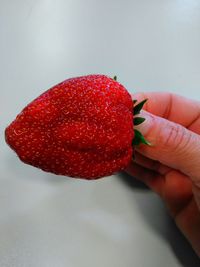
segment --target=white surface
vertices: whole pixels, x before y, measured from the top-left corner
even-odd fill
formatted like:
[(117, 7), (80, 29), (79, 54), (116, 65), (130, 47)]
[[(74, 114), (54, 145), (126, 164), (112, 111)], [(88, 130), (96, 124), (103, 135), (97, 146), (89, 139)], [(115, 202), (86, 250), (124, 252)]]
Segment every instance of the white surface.
[(195, 267), (200, 265), (199, 261), (168, 217), (164, 207), (157, 196), (142, 187), (129, 177), (114, 176), (93, 182), (77, 180), (51, 175), (21, 163), (4, 142), (4, 128), (28, 102), (53, 85), (69, 77), (92, 73), (103, 73), (113, 76), (118, 74), (118, 80), (125, 85), (130, 92), (154, 90), (163, 91), (167, 90), (191, 97), (200, 99), (200, 1), (196, 0), (126, 0), (84, 0), (0, 0), (0, 78), (1, 84), (0, 95), (1, 122), (0, 160), (0, 267), (7, 267), (33, 267), (88, 267), (92, 266), (99, 267), (161, 267)]

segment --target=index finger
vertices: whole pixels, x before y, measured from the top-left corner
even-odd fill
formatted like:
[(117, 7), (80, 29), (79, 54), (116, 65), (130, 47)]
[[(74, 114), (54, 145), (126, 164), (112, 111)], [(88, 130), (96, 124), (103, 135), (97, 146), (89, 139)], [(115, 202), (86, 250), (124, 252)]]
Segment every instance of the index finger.
[(132, 95), (132, 98), (138, 100), (139, 102), (147, 98), (148, 100), (144, 106), (144, 110), (145, 110), (157, 116), (159, 116), (174, 122), (182, 125), (188, 128), (192, 127), (198, 120), (199, 127), (198, 131), (200, 131), (200, 102), (190, 99), (184, 97), (179, 95), (167, 92), (147, 92), (143, 93), (137, 93)]

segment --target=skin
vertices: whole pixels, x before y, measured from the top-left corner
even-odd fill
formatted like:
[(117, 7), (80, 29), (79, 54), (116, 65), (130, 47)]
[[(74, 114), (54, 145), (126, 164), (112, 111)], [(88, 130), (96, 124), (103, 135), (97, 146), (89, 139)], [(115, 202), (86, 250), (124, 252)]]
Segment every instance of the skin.
[(128, 166), (127, 171), (129, 174), (142, 181), (160, 196), (166, 204), (167, 208), (181, 231), (186, 237), (197, 254), (200, 258), (200, 102), (192, 100), (176, 95), (169, 93), (162, 93), (155, 92), (151, 93), (134, 94), (134, 99), (141, 100), (148, 98), (148, 100), (144, 107), (143, 113), (141, 116), (146, 118), (145, 122), (137, 127), (151, 144), (151, 146), (141, 145), (136, 149), (135, 160)]

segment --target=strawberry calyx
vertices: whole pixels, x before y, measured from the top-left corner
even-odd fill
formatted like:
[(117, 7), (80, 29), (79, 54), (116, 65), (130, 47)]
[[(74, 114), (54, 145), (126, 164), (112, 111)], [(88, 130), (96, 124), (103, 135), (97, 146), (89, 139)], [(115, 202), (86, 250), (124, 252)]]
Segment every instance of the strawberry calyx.
[[(145, 118), (143, 118), (135, 115), (139, 115), (144, 105), (147, 101), (149, 99), (144, 99), (144, 100), (138, 103), (137, 104), (137, 100), (133, 100), (133, 125), (135, 126), (139, 125), (145, 121)], [(136, 129), (134, 129), (134, 137), (132, 141), (132, 144), (133, 146), (137, 146), (141, 144), (150, 145), (151, 145), (144, 137), (141, 132)], [(117, 81), (117, 77), (116, 74), (113, 78), (114, 81)]]
[[(137, 105), (137, 100), (133, 100), (133, 122), (134, 126), (139, 125), (145, 121), (145, 118), (143, 118), (135, 115), (139, 115), (144, 105), (147, 101), (149, 99), (144, 99), (144, 100), (140, 102)], [(141, 144), (150, 145), (150, 144), (144, 137), (141, 132), (136, 129), (134, 129), (134, 137), (132, 141), (132, 145), (135, 146), (137, 146)]]

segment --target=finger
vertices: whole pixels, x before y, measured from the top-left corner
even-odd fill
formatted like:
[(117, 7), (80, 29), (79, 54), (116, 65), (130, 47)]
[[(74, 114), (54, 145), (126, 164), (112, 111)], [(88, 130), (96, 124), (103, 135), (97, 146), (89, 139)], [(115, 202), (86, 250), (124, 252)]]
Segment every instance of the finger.
[(148, 100), (144, 106), (145, 110), (156, 115), (177, 123), (182, 125), (185, 127), (189, 127), (192, 125), (196, 124), (195, 131), (200, 133), (200, 102), (189, 99), (175, 94), (164, 92), (147, 92), (143, 93), (139, 93), (132, 95), (133, 99), (137, 99), (139, 101), (143, 100), (147, 98)]
[(143, 112), (142, 116), (147, 120), (142, 124), (136, 127), (138, 130), (142, 132), (145, 137), (153, 146), (142, 145), (136, 150), (150, 159), (159, 161), (163, 164), (180, 171), (186, 175), (192, 178), (194, 183), (200, 183), (200, 166), (199, 162), (200, 156), (200, 135), (196, 134), (191, 131), (180, 125), (147, 112)]
[(178, 171), (172, 170), (165, 176), (165, 186), (163, 192), (163, 198), (167, 204), (167, 205), (170, 209), (172, 215), (175, 216), (182, 210), (184, 209), (189, 202), (193, 196), (192, 191), (192, 185), (191, 181), (188, 177)]
[(143, 182), (148, 186), (155, 192), (160, 195), (163, 200), (164, 200), (166, 204), (169, 209), (170, 213), (173, 217), (176, 217), (180, 211), (184, 209), (184, 207), (188, 204), (192, 197), (192, 186), (191, 182), (188, 177), (175, 170), (171, 170), (167, 173), (165, 177), (149, 170), (133, 162), (133, 163), (128, 166), (127, 172), (138, 179)]
[(198, 209), (196, 201), (193, 199), (191, 199), (186, 207), (181, 211), (183, 212), (179, 212), (175, 219), (176, 223), (185, 236), (192, 245), (193, 248), (196, 252), (199, 257), (200, 257), (200, 216), (199, 209)]
[(161, 196), (162, 196), (162, 192), (164, 185), (164, 177), (156, 172), (143, 167), (133, 162), (127, 167), (126, 172), (132, 176), (146, 184), (149, 187), (155, 192)]
[(200, 185), (194, 185), (193, 188), (194, 196), (197, 203), (199, 210), (200, 208)]
[(150, 159), (146, 157), (140, 153), (136, 151), (135, 152), (135, 157), (133, 161), (139, 165), (148, 169), (155, 171), (160, 174), (162, 175), (166, 175), (172, 169), (160, 163), (159, 161)]

